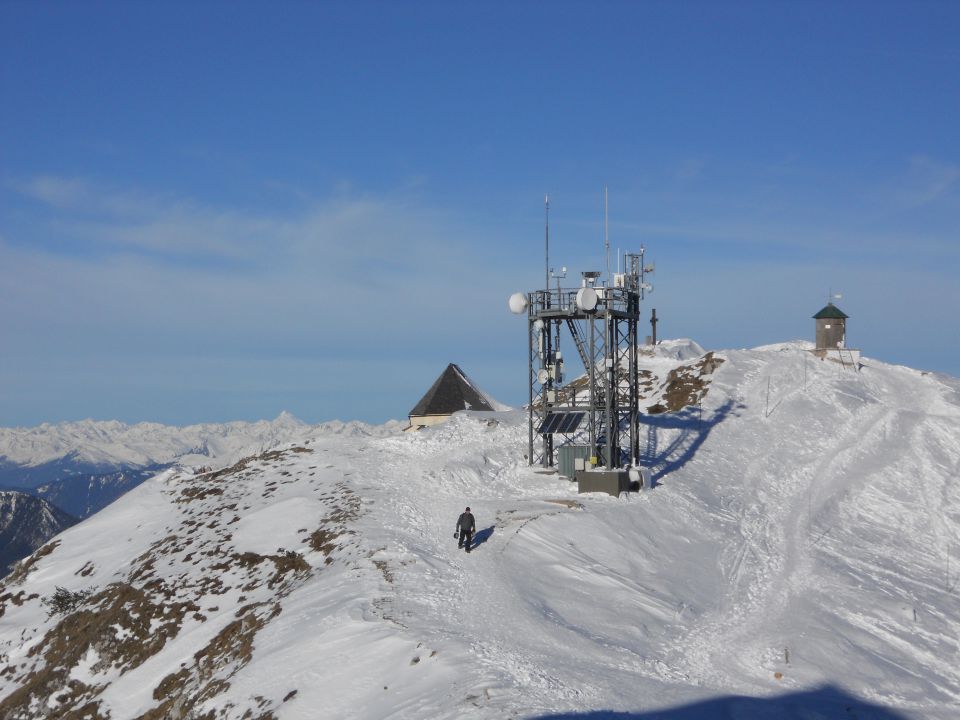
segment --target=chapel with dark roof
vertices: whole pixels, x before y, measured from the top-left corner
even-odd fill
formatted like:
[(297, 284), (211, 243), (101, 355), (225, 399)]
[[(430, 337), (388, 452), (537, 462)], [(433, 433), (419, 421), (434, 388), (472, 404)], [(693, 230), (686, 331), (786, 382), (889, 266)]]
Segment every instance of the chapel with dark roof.
[(410, 425), (404, 430), (414, 430), (444, 422), (455, 412), (463, 410), (491, 411), (495, 409), (484, 393), (477, 388), (458, 365), (450, 363), (421, 399), (409, 413)]

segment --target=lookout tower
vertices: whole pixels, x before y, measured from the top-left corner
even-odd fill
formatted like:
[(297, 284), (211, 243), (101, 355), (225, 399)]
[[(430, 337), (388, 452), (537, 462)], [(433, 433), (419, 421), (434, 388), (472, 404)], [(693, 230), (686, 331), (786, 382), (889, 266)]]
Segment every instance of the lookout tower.
[(847, 347), (846, 328), (846, 321), (849, 317), (831, 301), (814, 316), (816, 323), (815, 348), (812, 352), (823, 360), (829, 359), (856, 370), (860, 368), (860, 350)]
[(816, 321), (816, 349), (831, 349), (842, 348), (846, 343), (846, 330), (845, 321), (849, 317), (830, 301), (826, 306), (813, 316)]

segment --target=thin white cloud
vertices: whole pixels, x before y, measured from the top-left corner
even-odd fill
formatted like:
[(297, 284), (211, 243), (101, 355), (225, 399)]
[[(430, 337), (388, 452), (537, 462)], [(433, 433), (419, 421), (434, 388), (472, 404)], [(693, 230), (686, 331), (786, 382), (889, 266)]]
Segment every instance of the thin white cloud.
[(149, 215), (155, 213), (164, 205), (169, 205), (171, 201), (147, 195), (141, 192), (123, 191), (103, 188), (88, 180), (80, 178), (70, 178), (46, 175), (7, 183), (8, 187), (22, 195), (58, 211), (88, 214), (106, 214), (118, 217)]
[[(9, 231), (0, 243), (0, 304), (21, 310), (0, 319), (0, 332), (17, 341), (23, 351), (51, 352), (66, 344), (79, 353), (95, 353), (107, 348), (193, 346), (230, 352), (340, 352), (348, 344), (368, 345), (375, 336), (411, 346), (420, 338), (437, 337), (490, 323), (484, 301), (493, 296), (497, 308), (514, 289), (495, 249), (485, 255), (484, 244), (451, 217), (405, 196), (341, 196), (314, 203), (295, 216), (283, 217), (226, 210), (128, 193), (109, 193), (86, 182), (45, 180), (31, 185), (34, 199), (44, 199), (47, 209), (26, 240)], [(96, 218), (85, 217), (80, 206), (97, 208)]]
[[(0, 219), (0, 336), (8, 349), (6, 377), (0, 377), (0, 391), (22, 385), (39, 362), (88, 405), (113, 392), (112, 382), (161, 389), (179, 374), (193, 387), (217, 387), (218, 367), (230, 368), (230, 387), (271, 388), (271, 377), (296, 370), (296, 384), (315, 382), (333, 395), (352, 388), (407, 397), (398, 386), (397, 364), (425, 358), (432, 375), (450, 361), (501, 366), (508, 357), (522, 369), (527, 361), (523, 320), (510, 315), (505, 304), (509, 293), (535, 289), (542, 281), (542, 236), (535, 222), (520, 226), (474, 217), (468, 221), (430, 206), (408, 189), (374, 196), (344, 189), (332, 197), (306, 201), (299, 212), (284, 214), (208, 206), (191, 200), (127, 190), (110, 190), (79, 180), (44, 178), (30, 184), (22, 214), (33, 213), (29, 223)], [(854, 313), (864, 348), (882, 357), (887, 329), (870, 327), (871, 315), (916, 329), (907, 317), (874, 311), (877, 296), (891, 295), (890, 282), (924, 288), (924, 298), (955, 298), (956, 249), (948, 233), (903, 239), (895, 229), (875, 234), (850, 222), (838, 228), (796, 205), (777, 222), (768, 217), (737, 218), (735, 213), (661, 212), (648, 218), (634, 206), (610, 219), (613, 247), (635, 249), (644, 241), (659, 269), (653, 279), (658, 289), (643, 308), (657, 307), (665, 336), (689, 336), (718, 348), (806, 336), (814, 313), (830, 286), (846, 291), (845, 310)], [(551, 259), (570, 267), (569, 281), (581, 270), (601, 268), (601, 235), (588, 246), (577, 240), (552, 244)], [(62, 398), (40, 383), (22, 395), (22, 407), (57, 408)], [(104, 367), (118, 368), (97, 390), (86, 388), (87, 379)], [(569, 221), (556, 235), (573, 237)], [(377, 368), (357, 370), (356, 357)], [(897, 245), (911, 248), (911, 258), (897, 251)]]
[[(453, 223), (442, 214), (417, 204), (406, 195), (407, 189), (381, 196), (340, 194), (333, 198), (307, 202), (299, 213), (283, 216), (212, 207), (179, 198), (106, 188), (86, 180), (45, 176), (12, 185), (19, 194), (42, 205), (30, 236), (35, 250), (57, 248), (81, 255), (145, 254), (155, 259), (176, 262), (210, 260), (269, 268), (279, 265), (323, 265), (333, 276), (356, 271), (366, 262), (389, 262), (402, 265), (408, 270), (441, 263), (463, 251), (462, 232), (451, 232)], [(18, 244), (30, 246), (30, 239), (11, 237)]]
[(904, 188), (900, 191), (903, 203), (908, 207), (914, 208), (927, 205), (954, 193), (960, 181), (960, 165), (935, 159), (924, 155), (914, 155), (910, 159)]

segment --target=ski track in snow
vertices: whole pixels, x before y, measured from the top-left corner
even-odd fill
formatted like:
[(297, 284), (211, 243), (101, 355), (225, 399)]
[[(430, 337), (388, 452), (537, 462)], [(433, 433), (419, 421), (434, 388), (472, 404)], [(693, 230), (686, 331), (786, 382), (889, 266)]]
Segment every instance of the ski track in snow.
[[(816, 530), (814, 508), (833, 501), (829, 479), (840, 477), (861, 457), (909, 456), (909, 449), (924, 441), (926, 431), (920, 415), (871, 403), (870, 386), (862, 381), (863, 395), (844, 393), (862, 402), (837, 429), (829, 445), (818, 444), (815, 457), (790, 469), (770, 461), (768, 445), (758, 442), (758, 452), (742, 461), (744, 472), (739, 476), (741, 497), (725, 507), (737, 530), (738, 540), (724, 549), (720, 559), (727, 585), (715, 608), (693, 623), (672, 654), (672, 661), (700, 683), (747, 694), (769, 691), (769, 668), (778, 659), (769, 642), (756, 642), (776, 631), (793, 593), (806, 591), (817, 580), (813, 574), (815, 545), (831, 530)], [(922, 651), (923, 660), (940, 673), (944, 681), (933, 683), (945, 697), (957, 702), (956, 652), (946, 661)], [(766, 414), (769, 403), (759, 400), (767, 390), (767, 377), (760, 366), (746, 373), (738, 396), (756, 407), (762, 403)], [(919, 483), (940, 546), (948, 545), (951, 532), (929, 497), (929, 483)], [(892, 646), (907, 650), (911, 644), (873, 624), (868, 628)], [(767, 420), (802, 391), (799, 386), (779, 398)], [(895, 694), (872, 689), (864, 694), (881, 701), (892, 702), (899, 699)], [(845, 611), (849, 622), (861, 620), (855, 611)], [(856, 491), (855, 483), (842, 486), (847, 495)], [(784, 658), (789, 656), (789, 640), (784, 640)], [(891, 423), (898, 425), (892, 433), (889, 428)], [(736, 448), (743, 453), (743, 443)], [(956, 629), (950, 635), (956, 640)]]

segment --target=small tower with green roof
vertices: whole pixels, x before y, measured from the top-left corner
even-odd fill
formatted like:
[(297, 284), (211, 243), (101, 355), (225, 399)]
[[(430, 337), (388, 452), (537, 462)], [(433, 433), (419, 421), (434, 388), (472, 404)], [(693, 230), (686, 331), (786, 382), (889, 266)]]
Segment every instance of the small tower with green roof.
[(826, 306), (813, 316), (816, 321), (816, 350), (834, 350), (846, 347), (846, 327), (845, 322), (848, 316), (832, 303), (828, 302)]

